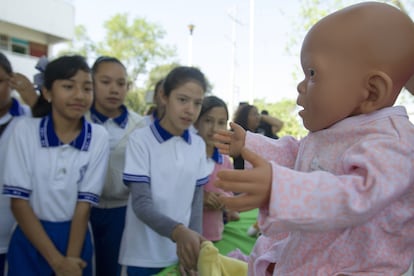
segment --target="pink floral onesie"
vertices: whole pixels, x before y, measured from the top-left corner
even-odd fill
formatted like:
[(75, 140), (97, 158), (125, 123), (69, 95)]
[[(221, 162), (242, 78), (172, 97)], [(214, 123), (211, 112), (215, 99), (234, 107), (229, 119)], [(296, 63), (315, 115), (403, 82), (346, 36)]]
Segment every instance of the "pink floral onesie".
[(261, 135), (247, 133), (245, 146), (271, 161), (272, 169), (272, 185), (269, 205), (267, 209), (260, 209), (259, 225), (263, 234), (258, 240), (249, 258), (249, 275), (271, 275), (266, 271), (270, 263), (276, 263), (272, 275), (401, 275), (408, 269), (414, 257), (414, 128), (403, 107), (388, 107), (370, 114), (351, 117), (341, 121), (327, 129), (311, 133), (299, 142), (291, 137), (284, 137), (279, 140), (269, 139)]

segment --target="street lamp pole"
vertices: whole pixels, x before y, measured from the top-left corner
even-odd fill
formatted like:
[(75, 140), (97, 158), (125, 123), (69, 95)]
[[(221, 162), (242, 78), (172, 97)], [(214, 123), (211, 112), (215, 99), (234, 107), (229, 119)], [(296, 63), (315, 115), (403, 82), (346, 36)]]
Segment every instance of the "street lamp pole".
[(253, 99), (254, 91), (254, 11), (255, 9), (254, 4), (255, 0), (250, 0), (250, 14), (249, 35), (249, 82), (248, 87), (249, 85), (248, 96), (248, 102), (253, 105), (254, 97)]
[(193, 34), (195, 26), (194, 24), (189, 24), (188, 27), (189, 31), (188, 48), (188, 66), (192, 66), (192, 58), (193, 52), (192, 54)]

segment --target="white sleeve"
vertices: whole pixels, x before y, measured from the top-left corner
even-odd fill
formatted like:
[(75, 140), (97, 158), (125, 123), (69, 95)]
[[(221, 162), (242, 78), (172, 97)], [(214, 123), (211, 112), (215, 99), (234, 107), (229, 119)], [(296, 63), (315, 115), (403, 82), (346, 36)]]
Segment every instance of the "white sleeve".
[(139, 129), (134, 131), (129, 137), (126, 149), (125, 158), (125, 166), (123, 176), (123, 182), (126, 184), (133, 182), (138, 183), (151, 183), (150, 174), (150, 163), (149, 150), (144, 143), (144, 142), (147, 137), (145, 137), (144, 132), (145, 129)]
[(78, 201), (84, 201), (89, 202), (93, 204), (97, 204), (99, 200), (99, 197), (102, 191), (106, 174), (108, 164), (109, 152), (109, 139), (107, 131), (101, 126), (95, 125), (93, 127), (92, 134), (93, 144), (91, 144), (90, 153), (90, 160), (88, 164), (84, 169), (84, 173), (82, 179), (79, 183)]
[[(8, 144), (5, 157), (2, 162), (5, 162), (4, 169), (3, 189), (2, 193), (6, 196), (25, 199), (29, 199), (32, 189), (31, 175), (32, 173), (32, 167), (30, 163), (34, 161), (34, 156), (30, 156), (30, 148), (40, 146), (35, 144), (38, 139), (34, 139), (34, 134), (30, 132), (35, 128), (29, 126), (26, 120), (23, 119), (17, 122), (8, 140)], [(34, 122), (28, 122), (32, 124)]]

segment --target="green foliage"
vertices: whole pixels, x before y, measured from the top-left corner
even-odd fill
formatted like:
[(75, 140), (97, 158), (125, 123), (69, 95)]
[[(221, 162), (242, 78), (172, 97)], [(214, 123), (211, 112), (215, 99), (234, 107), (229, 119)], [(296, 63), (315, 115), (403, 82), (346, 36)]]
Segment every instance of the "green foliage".
[(98, 43), (96, 52), (101, 55), (110, 55), (115, 56), (124, 62), (129, 71), (132, 82), (138, 81), (142, 74), (147, 73), (148, 69), (162, 62), (163, 63), (170, 58), (175, 56), (175, 48), (170, 46), (161, 44), (160, 41), (164, 38), (166, 33), (164, 29), (158, 25), (150, 22), (142, 18), (134, 18), (131, 23), (127, 14), (117, 14), (103, 24), (106, 30), (105, 41)]
[(78, 54), (83, 56), (87, 58), (95, 51), (95, 46), (94, 42), (90, 39), (87, 33), (85, 26), (81, 25), (79, 25), (75, 27), (74, 34), (74, 39), (71, 41), (67, 43), (67, 47), (64, 49), (58, 52), (58, 56), (74, 54)]
[(126, 105), (141, 114), (146, 110), (147, 104), (145, 100), (146, 93), (155, 82), (144, 81), (146, 74), (154, 68), (161, 67), (166, 64), (164, 74), (176, 63), (173, 61), (176, 55), (176, 51), (174, 47), (167, 45), (161, 43), (166, 34), (165, 30), (161, 27), (142, 18), (136, 18), (131, 21), (127, 14), (118, 14), (103, 23), (106, 34), (103, 41), (94, 42), (90, 39), (85, 27), (80, 25), (75, 28), (74, 40), (66, 44), (67, 48), (59, 52), (59, 55), (68, 54), (80, 54), (86, 57), (92, 63), (94, 59), (101, 55), (112, 56), (117, 58), (123, 62), (127, 69), (131, 83), (131, 87), (126, 99)]
[(125, 99), (125, 105), (132, 110), (138, 113), (139, 114), (144, 114), (146, 110), (147, 105), (145, 101), (145, 91), (141, 89), (134, 89), (129, 91)]
[(295, 100), (288, 99), (284, 99), (276, 103), (267, 103), (262, 99), (256, 99), (253, 104), (258, 108), (259, 112), (263, 110), (267, 110), (271, 116), (273, 116), (283, 121), (284, 125), (281, 131), (276, 134), (280, 137), (288, 135), (298, 138), (304, 137), (308, 132), (303, 126), (300, 119), (297, 114), (297, 106)]

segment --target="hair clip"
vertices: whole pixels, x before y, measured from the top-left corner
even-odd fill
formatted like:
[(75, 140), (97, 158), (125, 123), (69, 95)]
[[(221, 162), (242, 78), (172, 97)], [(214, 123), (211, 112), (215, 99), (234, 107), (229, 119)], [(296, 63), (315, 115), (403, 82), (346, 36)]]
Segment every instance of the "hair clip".
[(34, 80), (35, 88), (39, 91), (40, 91), (43, 85), (44, 81), (44, 74), (46, 67), (48, 63), (48, 60), (46, 56), (41, 56), (35, 67), (40, 72), (34, 75)]

